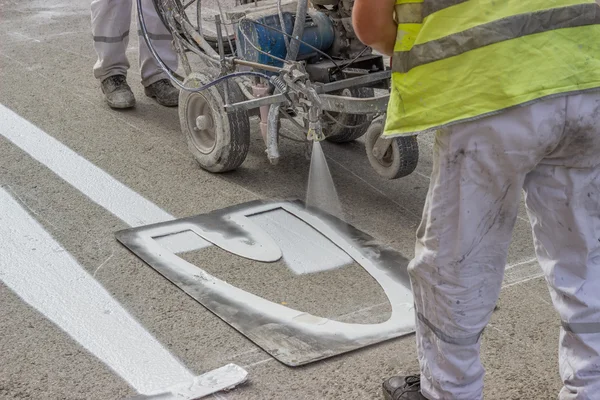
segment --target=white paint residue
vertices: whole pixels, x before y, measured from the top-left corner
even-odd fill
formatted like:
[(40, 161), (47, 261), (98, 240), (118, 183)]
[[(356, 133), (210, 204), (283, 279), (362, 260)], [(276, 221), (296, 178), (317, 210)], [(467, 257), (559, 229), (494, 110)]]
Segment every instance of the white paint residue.
[[(151, 400), (171, 400), (198, 399), (213, 394), (217, 391), (230, 389), (244, 382), (247, 378), (248, 372), (235, 364), (228, 364), (226, 366), (216, 369), (194, 378), (192, 382), (182, 383), (169, 388), (165, 391), (151, 396)], [(144, 396), (139, 398), (147, 399), (149, 398)]]
[(282, 209), (272, 211), (248, 217), (271, 236), (282, 251), (284, 260), (291, 270), (297, 274), (305, 274), (326, 271), (348, 265), (354, 262), (350, 256), (313, 228), (295, 216)]
[(112, 298), (108, 292), (84, 270), (70, 254), (66, 251), (4, 190), (0, 189), (0, 277), (4, 283), (28, 303), (69, 334), (85, 348), (104, 362), (141, 394), (149, 394), (179, 382), (190, 381), (194, 376)]
[(103, 207), (129, 225), (134, 227), (148, 224), (161, 222), (174, 219), (171, 215), (118, 181), (52, 137), (4, 106), (0, 104), (0, 120), (2, 124), (0, 134), (37, 160), (99, 205)]
[[(151, 335), (92, 277), (4, 190), (0, 190), (0, 279), (21, 298), (58, 326), (113, 370), (140, 393), (167, 399), (196, 399), (229, 388), (245, 381), (246, 373), (240, 367), (215, 370), (196, 378)], [(174, 217), (121, 183), (52, 137), (0, 104), (0, 119), (3, 123), (0, 134), (98, 204), (130, 226), (138, 226), (172, 220)], [(198, 237), (194, 245), (195, 249), (208, 246), (207, 242)], [(209, 385), (204, 378), (210, 378), (213, 385)], [(187, 388), (186, 395), (181, 395), (183, 387)]]
[(199, 250), (206, 247), (210, 244), (191, 230), (187, 230), (182, 232), (157, 238), (154, 238), (161, 246), (175, 254), (177, 254)]

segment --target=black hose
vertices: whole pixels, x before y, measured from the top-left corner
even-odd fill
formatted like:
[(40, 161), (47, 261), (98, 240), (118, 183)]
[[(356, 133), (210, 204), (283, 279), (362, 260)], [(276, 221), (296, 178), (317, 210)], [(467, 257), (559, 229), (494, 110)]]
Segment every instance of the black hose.
[(228, 79), (248, 75), (261, 77), (269, 81), (270, 77), (267, 75), (259, 72), (249, 71), (231, 73), (220, 77), (198, 88), (190, 88), (181, 83), (176, 77), (177, 74), (168, 67), (157, 53), (150, 39), (148, 34), (142, 9), (142, 0), (137, 0), (138, 12), (138, 21), (143, 38), (147, 45), (151, 53), (161, 68), (173, 83), (181, 89), (184, 90), (195, 93), (203, 91)]

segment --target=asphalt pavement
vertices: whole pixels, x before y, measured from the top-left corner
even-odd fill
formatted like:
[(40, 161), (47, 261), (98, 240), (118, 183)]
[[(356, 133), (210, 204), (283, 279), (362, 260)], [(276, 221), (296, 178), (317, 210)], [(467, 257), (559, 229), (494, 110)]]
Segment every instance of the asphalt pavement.
[[(119, 399), (133, 396), (173, 373), (199, 375), (232, 362), (248, 370), (248, 382), (233, 391), (211, 395), (216, 399), (378, 399), (382, 380), (391, 374), (416, 372), (418, 367), (413, 334), (302, 367), (285, 367), (154, 271), (115, 240), (114, 232), (131, 226), (200, 214), (258, 199), (304, 199), (309, 168), (302, 144), (283, 141), (281, 162), (276, 166), (269, 165), (256, 120), (252, 121), (251, 149), (245, 163), (235, 172), (216, 176), (202, 170), (188, 152), (175, 108), (163, 108), (144, 95), (137, 63), (137, 36), (132, 34), (127, 53), (132, 65), (127, 78), (138, 100), (134, 110), (114, 111), (107, 107), (92, 73), (95, 58), (90, 29), (89, 0), (0, 0), (0, 201), (0, 219), (5, 224), (0, 251), (0, 399)], [(534, 258), (529, 224), (522, 208), (515, 228), (500, 305), (483, 337), (483, 360), (486, 370), (486, 399), (554, 399), (561, 386), (558, 374), (557, 347), (560, 322), (551, 305), (544, 279)], [(414, 239), (429, 182), (433, 137), (420, 136), (421, 158), (417, 170), (406, 178), (385, 182), (369, 167), (362, 140), (343, 145), (323, 144), (347, 222), (410, 258), (413, 254)], [(296, 277), (281, 263), (269, 268), (233, 268), (230, 255), (210, 251), (211, 272), (271, 300), (296, 305), (318, 315), (338, 318), (384, 302), (379, 286), (359, 266), (349, 265), (337, 270)], [(106, 314), (122, 315), (119, 323), (94, 317), (95, 307), (104, 307)], [(127, 365), (118, 363), (124, 352), (131, 353)], [(44, 257), (36, 257), (35, 250), (50, 248)], [(139, 357), (136, 347), (149, 353)]]

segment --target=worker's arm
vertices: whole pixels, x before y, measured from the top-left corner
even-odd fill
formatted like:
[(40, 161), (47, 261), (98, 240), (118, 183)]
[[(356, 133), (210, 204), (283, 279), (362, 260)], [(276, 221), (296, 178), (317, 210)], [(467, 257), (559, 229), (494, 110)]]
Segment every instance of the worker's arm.
[(397, 25), (394, 19), (394, 14), (395, 0), (356, 0), (353, 9), (353, 27), (358, 37), (364, 44), (369, 46), (381, 53), (390, 56), (393, 54), (395, 41), (397, 34)]

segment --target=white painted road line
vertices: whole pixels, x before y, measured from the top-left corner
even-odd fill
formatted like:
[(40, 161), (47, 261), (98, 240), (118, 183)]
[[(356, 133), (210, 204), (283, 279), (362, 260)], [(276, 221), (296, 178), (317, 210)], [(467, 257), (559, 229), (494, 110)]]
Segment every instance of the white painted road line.
[(0, 134), (58, 175), (96, 203), (103, 207), (129, 225), (133, 227), (175, 219), (173, 216), (138, 194), (58, 141), (12, 111), (0, 104), (0, 119), (2, 123)]
[(144, 395), (155, 395), (161, 399), (195, 399), (236, 385), (246, 380), (246, 371), (234, 365), (229, 365), (196, 378), (126, 311), (94, 278), (90, 276), (64, 248), (34, 219), (27, 212), (6, 190), (0, 187), (0, 280), (24, 300), (67, 333), (91, 353), (101, 360), (140, 393)]
[(0, 279), (24, 300), (70, 335), (85, 348), (104, 362), (140, 393), (149, 393), (193, 378), (192, 374), (178, 361), (116, 302), (105, 289), (88, 274), (84, 270), (71, 255), (67, 252), (5, 190), (0, 188), (0, 266)]
[[(246, 380), (246, 372), (235, 364), (195, 377), (153, 337), (91, 276), (4, 189), (0, 189), (0, 279), (26, 302), (43, 314), (111, 368), (141, 394), (158, 396), (161, 400), (174, 398), (183, 399), (198, 398), (236, 385)], [(98, 204), (130, 226), (137, 226), (172, 220), (173, 216), (138, 194), (55, 139), (4, 106), (0, 104), (0, 134)], [(197, 248), (208, 246), (207, 242), (201, 241)]]

